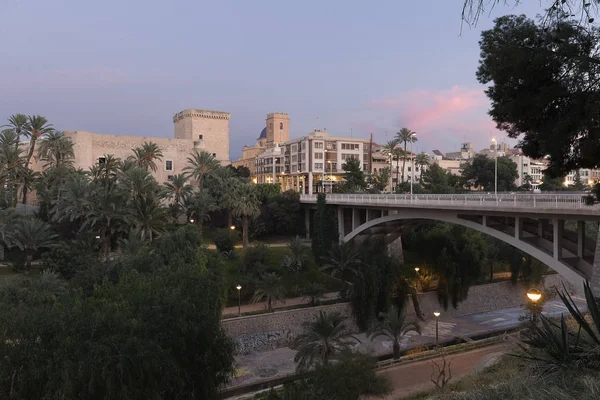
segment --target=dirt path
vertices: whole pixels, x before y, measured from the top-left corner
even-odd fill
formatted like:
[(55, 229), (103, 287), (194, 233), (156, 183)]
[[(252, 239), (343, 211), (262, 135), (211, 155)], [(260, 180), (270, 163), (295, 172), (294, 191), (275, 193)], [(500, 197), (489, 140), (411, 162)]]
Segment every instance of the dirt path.
[[(405, 398), (420, 392), (431, 390), (435, 388), (434, 384), (430, 381), (432, 372), (432, 361), (440, 359), (432, 359), (403, 364), (379, 372), (391, 379), (393, 387), (393, 393), (384, 399), (386, 400), (395, 400)], [(494, 353), (503, 352), (507, 350), (509, 344), (504, 343), (500, 344), (473, 350), (468, 352), (450, 355), (446, 357), (446, 360), (451, 362), (452, 379), (450, 382), (455, 382), (468, 373), (484, 356)]]

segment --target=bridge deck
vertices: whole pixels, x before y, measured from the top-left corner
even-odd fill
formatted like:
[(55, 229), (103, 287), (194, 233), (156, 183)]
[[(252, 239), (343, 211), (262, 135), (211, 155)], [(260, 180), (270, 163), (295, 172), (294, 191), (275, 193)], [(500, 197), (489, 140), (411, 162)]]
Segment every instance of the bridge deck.
[[(394, 195), (352, 194), (328, 194), (326, 198), (328, 204), (365, 207), (394, 208), (443, 209), (465, 212), (470, 210), (479, 212), (483, 211), (546, 215), (570, 215), (582, 217), (589, 219), (600, 219), (600, 204), (586, 205), (581, 194), (500, 194), (496, 195), (480, 194), (458, 194), (446, 195), (442, 194)], [(300, 195), (301, 203), (312, 204), (316, 203), (317, 195)]]

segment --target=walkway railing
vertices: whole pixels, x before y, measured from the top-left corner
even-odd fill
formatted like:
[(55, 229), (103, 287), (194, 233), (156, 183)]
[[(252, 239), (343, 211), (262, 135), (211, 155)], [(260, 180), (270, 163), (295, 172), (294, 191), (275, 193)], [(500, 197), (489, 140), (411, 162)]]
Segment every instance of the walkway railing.
[[(600, 210), (600, 204), (586, 205), (583, 195), (579, 194), (453, 194), (385, 194), (381, 195), (371, 194), (327, 194), (327, 202), (331, 204), (376, 205), (398, 205), (455, 206), (463, 208), (526, 208), (561, 209), (568, 210), (575, 209)], [(300, 200), (304, 203), (316, 203), (317, 195), (301, 195)]]

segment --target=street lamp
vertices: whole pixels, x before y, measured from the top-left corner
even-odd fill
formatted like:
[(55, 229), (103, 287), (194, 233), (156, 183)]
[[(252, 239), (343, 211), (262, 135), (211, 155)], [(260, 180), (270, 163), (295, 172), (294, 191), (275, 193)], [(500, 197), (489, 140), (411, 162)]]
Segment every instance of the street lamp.
[(539, 290), (535, 289), (530, 289), (527, 293), (527, 297), (531, 300), (533, 304), (532, 318), (534, 325), (537, 321), (537, 302), (541, 299), (542, 295), (542, 294)]
[(492, 141), (494, 145), (495, 161), (495, 192), (494, 190), (496, 197), (497, 195), (497, 179), (498, 181), (497, 168), (498, 170), (497, 153), (498, 148), (497, 145), (497, 141), (495, 137), (494, 138), (493, 136)]
[(410, 191), (411, 197), (413, 193), (414, 169), (414, 161), (413, 146), (413, 142), (416, 136), (416, 132), (412, 132), (411, 135), (411, 139), (410, 144), (411, 144), (410, 148), (411, 156), (411, 174)]
[(418, 288), (419, 278), (418, 273), (420, 269), (419, 267), (415, 267), (414, 269), (416, 273), (416, 277), (415, 286), (416, 291), (418, 294)]
[(188, 221), (193, 224), (195, 221), (193, 218)]
[(237, 285), (236, 288), (238, 291), (238, 315), (241, 315), (241, 296), (240, 294), (242, 286), (241, 285)]
[(237, 228), (233, 225), (231, 225), (230, 228), (231, 230), (235, 230)]
[(440, 346), (439, 345), (439, 316), (441, 315), (439, 311), (436, 311), (433, 313), (436, 319), (436, 347)]

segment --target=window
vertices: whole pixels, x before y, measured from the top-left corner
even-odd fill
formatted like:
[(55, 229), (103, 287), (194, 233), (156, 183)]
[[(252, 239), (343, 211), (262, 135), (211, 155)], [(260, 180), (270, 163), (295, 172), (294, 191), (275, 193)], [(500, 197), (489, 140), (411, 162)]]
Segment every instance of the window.
[(100, 164), (104, 164), (106, 163), (106, 159), (105, 157), (101, 157), (98, 159), (98, 163)]
[(367, 171), (368, 169), (368, 164), (363, 164), (363, 171)]
[(298, 146), (294, 144), (294, 145), (291, 146), (291, 151), (292, 153), (297, 152)]
[(316, 160), (317, 159), (322, 160), (323, 158), (323, 153), (321, 152), (316, 152), (314, 155)]
[(327, 142), (326, 146), (327, 150), (336, 150), (336, 143), (334, 142)]
[(203, 139), (203, 135), (201, 133), (199, 136), (198, 134), (198, 139), (201, 140)]
[(304, 161), (306, 160), (306, 153), (301, 153), (301, 160)]
[(283, 130), (283, 124), (281, 121), (280, 126), (280, 130)]
[(216, 153), (212, 153), (212, 156), (215, 157), (216, 157)]
[(342, 143), (342, 150), (359, 150), (359, 144), (347, 143)]
[(323, 142), (315, 142), (314, 144), (314, 148), (317, 149), (323, 149)]
[(358, 154), (354, 154), (342, 153), (341, 158), (343, 159), (341, 160), (353, 159), (351, 158), (358, 159), (359, 159), (359, 155)]
[(323, 168), (323, 163), (315, 163), (314, 165), (315, 169), (317, 169), (322, 170)]
[(301, 147), (302, 150), (305, 150), (306, 148), (306, 142), (302, 142)]
[(173, 161), (171, 160), (166, 160), (165, 163), (165, 170), (168, 171), (172, 171), (173, 169)]
[(168, 181), (173, 181), (174, 180), (174, 176), (172, 175), (168, 175)]
[(292, 163), (297, 163), (298, 157), (297, 155), (292, 155), (292, 159), (291, 157)]

